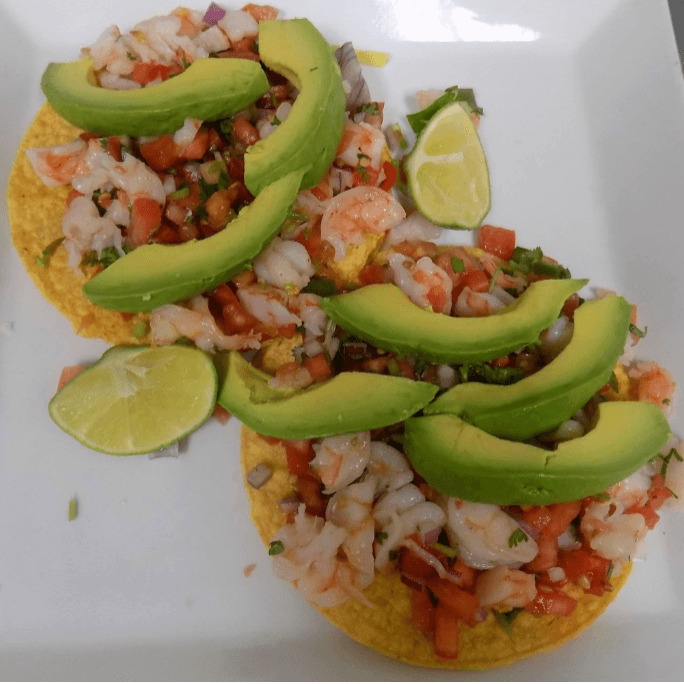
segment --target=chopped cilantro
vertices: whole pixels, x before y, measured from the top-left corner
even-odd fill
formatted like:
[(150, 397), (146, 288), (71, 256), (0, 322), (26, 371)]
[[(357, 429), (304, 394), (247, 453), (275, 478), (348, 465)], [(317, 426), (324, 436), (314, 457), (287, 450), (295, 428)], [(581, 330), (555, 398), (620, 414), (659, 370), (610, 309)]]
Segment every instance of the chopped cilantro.
[(661, 469), (661, 477), (665, 478), (670, 460), (674, 457), (678, 462), (684, 460), (682, 456), (679, 453), (677, 449), (673, 448), (665, 455), (659, 455), (659, 457), (663, 462)]
[(619, 384), (617, 378), (617, 377), (614, 371), (612, 371), (611, 376), (608, 383), (611, 389), (615, 392), (619, 392)]
[(571, 278), (571, 272), (566, 268), (559, 264), (553, 264), (542, 261), (532, 263), (532, 272), (537, 275), (541, 275), (548, 276), (555, 279), (567, 279)]
[(173, 200), (181, 199), (188, 196), (190, 192), (189, 187), (187, 183), (182, 183), (180, 187), (176, 190), (168, 195), (168, 199)]
[(356, 166), (356, 172), (360, 178), (364, 183), (370, 183), (370, 178), (369, 173), (366, 167), (360, 166), (360, 164)]
[(274, 113), (271, 123), (273, 126), (277, 126), (281, 124), (282, 123), (275, 113)]
[(454, 273), (460, 273), (465, 271), (465, 266), (463, 260), (457, 257), (451, 257), (451, 263), (452, 269)]
[(444, 93), (432, 103), (420, 111), (407, 115), (407, 118), (411, 127), (416, 134), (420, 134), (433, 116), (443, 108), (455, 102), (461, 102), (469, 113), (484, 114), (483, 110), (477, 106), (474, 95), (473, 89), (459, 89), (457, 85), (446, 89)]
[(390, 375), (398, 377), (401, 376), (401, 370), (395, 358), (389, 358), (387, 364), (388, 371)]
[(521, 528), (517, 528), (510, 536), (508, 540), (508, 544), (509, 548), (517, 547), (518, 544), (523, 542), (528, 541), (529, 538)]
[(130, 51), (126, 51), (128, 52), (126, 53), (129, 60), (134, 61), (136, 60), (136, 56), (132, 53)]
[(108, 139), (105, 137), (101, 138), (100, 139), (100, 143), (103, 150), (107, 150), (108, 144)]
[(371, 115), (375, 115), (379, 114), (378, 103), (372, 102), (363, 104), (356, 110), (360, 113), (366, 113)]
[(375, 537), (379, 544), (383, 544), (384, 540), (388, 538), (388, 533), (384, 531), (383, 531), (376, 533)]
[(65, 238), (64, 237), (60, 237), (48, 244), (41, 253), (41, 254), (36, 257), (35, 261), (37, 265), (44, 269), (47, 267), (49, 258), (56, 249), (61, 245)]
[(134, 338), (139, 339), (143, 338), (147, 333), (147, 324), (143, 321), (139, 321), (134, 324), (133, 329), (131, 334)]
[(395, 123), (390, 126), (390, 130), (392, 131), (396, 138), (399, 146), (401, 150), (405, 150), (409, 148), (409, 144), (404, 135), (398, 123)]
[(645, 337), (648, 329), (646, 326), (643, 331), (641, 330), (636, 326), (630, 322), (629, 327), (629, 332), (634, 335), (640, 338), (641, 338)]
[(395, 549), (394, 549), (389, 552), (389, 560), (391, 561), (395, 561), (398, 559), (399, 555), (399, 551)]
[(495, 367), (483, 362), (483, 364), (465, 364), (454, 367), (462, 383), (476, 380), (487, 384), (504, 385), (512, 384), (523, 378), (523, 370), (513, 367)]
[(490, 293), (492, 293), (493, 289), (494, 289), (498, 276), (501, 271), (501, 267), (497, 267), (493, 274), (489, 284), (488, 291)]
[(327, 297), (338, 294), (338, 290), (334, 280), (325, 278), (318, 278), (314, 277), (309, 282), (302, 290), (302, 292), (317, 295), (323, 297)]
[(523, 608), (514, 608), (506, 613), (492, 609), (492, 613), (499, 624), (506, 633), (510, 635), (512, 632), (512, 624), (516, 617), (522, 612)]
[(284, 545), (280, 540), (277, 540), (270, 542), (268, 554), (271, 556), (278, 555), (284, 551)]
[(444, 554), (448, 557), (452, 559), (456, 558), (459, 554), (458, 549), (455, 549), (450, 546), (436, 542), (430, 546)]
[(605, 492), (601, 492), (594, 495), (592, 497), (598, 501), (606, 501), (610, 499), (610, 495)]
[(73, 521), (77, 517), (78, 511), (78, 503), (76, 498), (72, 498), (69, 502), (68, 507), (68, 520)]

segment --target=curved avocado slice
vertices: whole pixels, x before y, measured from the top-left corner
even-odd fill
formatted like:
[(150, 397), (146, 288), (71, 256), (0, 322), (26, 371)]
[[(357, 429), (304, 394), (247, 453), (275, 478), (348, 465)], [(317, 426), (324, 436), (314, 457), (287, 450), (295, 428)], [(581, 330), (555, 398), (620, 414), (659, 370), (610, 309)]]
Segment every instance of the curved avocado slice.
[(185, 119), (191, 117), (206, 121), (227, 117), (245, 108), (269, 90), (267, 78), (259, 63), (251, 60), (206, 58), (198, 59), (182, 73), (157, 85), (131, 90), (115, 90), (98, 87), (91, 82), (89, 75), (92, 69), (92, 60), (88, 58), (79, 61), (49, 64), (41, 79), (41, 87), (48, 101), (58, 114), (73, 125), (99, 135), (120, 135), (149, 136), (175, 132), (182, 127)]
[(571, 416), (609, 381), (612, 371), (624, 348), (629, 329), (631, 306), (623, 297), (609, 296), (604, 298), (585, 302), (575, 313), (573, 337), (568, 345), (551, 363), (532, 375), (512, 385), (504, 386), (470, 382), (455, 386), (425, 408), (425, 414), (454, 414), (490, 434), (513, 440), (524, 440), (552, 429)]
[(490, 435), (453, 415), (439, 415), (408, 419), (405, 424), (404, 450), (416, 471), (432, 486), (445, 494), (475, 502), (503, 505), (544, 505), (577, 500), (600, 492), (631, 474), (659, 453), (670, 437), (670, 429), (666, 419), (655, 405), (643, 402), (607, 402), (599, 405), (597, 425), (585, 436), (559, 444), (555, 452), (522, 443), (506, 441)]
[(273, 389), (267, 383), (272, 377), (245, 361), (238, 352), (229, 352), (225, 380), (218, 397), (219, 404), (242, 421), (246, 426), (263, 435), (284, 439), (298, 440), (342, 434), (383, 427), (403, 421), (424, 407), (435, 395), (437, 387), (428, 383), (414, 381), (399, 377), (355, 372), (343, 372), (331, 379), (302, 390)]
[(320, 181), (332, 163), (341, 139), (345, 113), (345, 93), (340, 70), (329, 45), (314, 26), (306, 19), (263, 21), (259, 23), (259, 46), (260, 58), (265, 65), (293, 82), (300, 91), (288, 116), (269, 136), (248, 149), (245, 158), (245, 183), (252, 194), (258, 194), (263, 187), (287, 172), (299, 168), (306, 169), (302, 182), (303, 189), (313, 187)]
[(141, 246), (118, 260), (86, 283), (82, 289), (85, 296), (96, 305), (113, 311), (146, 312), (162, 305), (182, 300), (208, 290), (225, 281), (242, 270), (260, 253), (271, 238), (276, 234), (286, 217), (298, 191), (301, 180), (301, 171), (295, 171), (271, 184), (222, 231), (206, 239), (177, 245), (153, 244)]
[(453, 317), (425, 310), (412, 303), (399, 288), (391, 284), (370, 285), (348, 293), (320, 300), (320, 306), (334, 322), (355, 335), (383, 349), (403, 354), (415, 355), (440, 363), (474, 363), (490, 361), (535, 342), (541, 333), (556, 320), (566, 299), (587, 284), (588, 280), (544, 280), (533, 283), (515, 302), (487, 317), (471, 318)]

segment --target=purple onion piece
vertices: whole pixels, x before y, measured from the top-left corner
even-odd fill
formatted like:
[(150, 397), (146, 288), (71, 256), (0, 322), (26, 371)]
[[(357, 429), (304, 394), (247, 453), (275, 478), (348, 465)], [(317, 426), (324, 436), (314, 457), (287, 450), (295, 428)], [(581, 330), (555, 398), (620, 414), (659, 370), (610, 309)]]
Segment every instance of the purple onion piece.
[(286, 514), (293, 513), (297, 512), (301, 501), (294, 497), (288, 497), (278, 501), (278, 506), (282, 512)]
[(516, 521), (519, 526), (528, 537), (536, 541), (538, 539), (539, 533), (528, 523), (524, 519), (516, 518)]
[(476, 622), (481, 623), (479, 622), (483, 622), (487, 619), (488, 613), (488, 612), (486, 608), (481, 608), (476, 612), (474, 617)]
[(203, 18), (203, 22), (210, 25), (214, 25), (221, 19), (226, 15), (226, 11), (214, 3), (212, 2), (208, 8)]
[(423, 535), (424, 543), (429, 546), (437, 542), (439, 535), (441, 531), (441, 527), (439, 527), (429, 531)]
[(264, 485), (272, 476), (272, 471), (268, 466), (262, 463), (254, 467), (248, 474), (246, 478), (248, 483), (254, 488), (258, 489)]

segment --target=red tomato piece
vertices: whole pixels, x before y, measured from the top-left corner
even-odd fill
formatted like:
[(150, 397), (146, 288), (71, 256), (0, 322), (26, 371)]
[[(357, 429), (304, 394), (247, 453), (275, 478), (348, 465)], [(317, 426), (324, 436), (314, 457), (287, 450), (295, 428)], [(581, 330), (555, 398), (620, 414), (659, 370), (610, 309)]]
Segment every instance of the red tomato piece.
[(471, 291), (480, 293), (489, 291), (490, 280), (486, 273), (478, 270), (465, 273), (461, 282), (464, 287), (470, 287)]
[(440, 605), (444, 605), (460, 619), (472, 626), (476, 624), (475, 615), (479, 608), (477, 598), (472, 594), (460, 588), (450, 581), (445, 579), (436, 579), (428, 581), (427, 586), (439, 599)]
[(258, 22), (265, 20), (270, 20), (277, 19), (279, 12), (278, 8), (268, 5), (260, 5), (251, 3), (247, 3), (241, 10), (249, 14)]
[(411, 622), (415, 628), (424, 633), (433, 633), (435, 628), (435, 607), (432, 603), (428, 594), (423, 588), (412, 592), (411, 597)]
[(590, 584), (589, 588), (584, 590), (589, 593), (600, 596), (604, 593), (607, 581), (607, 574), (611, 564), (609, 560), (600, 557), (585, 549), (579, 549), (559, 554), (558, 564), (565, 572), (567, 578), (576, 585), (581, 577), (586, 577)]
[(489, 225), (482, 225), (478, 232), (477, 244), (481, 249), (506, 261), (510, 260), (514, 252), (516, 244), (516, 231)]
[(435, 610), (435, 631), (434, 640), (435, 654), (440, 657), (450, 659), (457, 659), (460, 649), (460, 629), (459, 618), (446, 606), (440, 602)]
[(306, 512), (312, 515), (324, 517), (327, 503), (322, 493), (323, 486), (321, 482), (314, 477), (304, 476), (298, 477), (296, 486), (300, 499), (306, 505)]
[(353, 187), (357, 187), (365, 185), (375, 186), (380, 174), (380, 170), (370, 166), (364, 166), (360, 170), (358, 166), (353, 173)]
[(538, 591), (535, 599), (524, 607), (525, 611), (534, 615), (557, 615), (566, 617), (572, 614), (577, 604), (575, 599), (561, 591)]
[(449, 574), (454, 575), (458, 580), (458, 586), (467, 589), (472, 589), (475, 585), (475, 570), (465, 564), (461, 558), (456, 558), (448, 570)]
[(360, 270), (358, 277), (361, 284), (366, 285), (382, 283), (384, 282), (384, 271), (382, 267), (376, 264), (367, 264)]
[(198, 160), (202, 159), (206, 153), (209, 146), (209, 131), (205, 128), (200, 128), (191, 142), (181, 155), (181, 157), (185, 159)]
[(311, 440), (301, 440), (297, 441), (289, 440), (284, 440), (283, 443), (286, 453), (287, 466), (290, 473), (296, 476), (311, 476), (311, 472), (309, 464), (314, 457), (314, 453)]
[(230, 420), (231, 414), (227, 410), (217, 403), (214, 408), (212, 415), (220, 424), (225, 425)]
[(380, 189), (384, 190), (389, 192), (396, 183), (398, 176), (398, 171), (396, 167), (390, 162), (388, 161), (383, 164), (382, 168), (385, 173), (385, 178), (379, 185)]
[(332, 370), (324, 352), (312, 357), (305, 358), (303, 362), (305, 367), (309, 372), (316, 383), (327, 379), (332, 376)]
[(161, 225), (162, 215), (162, 211), (160, 206), (155, 200), (145, 197), (138, 197), (133, 200), (131, 214), (131, 221), (128, 230), (128, 236), (130, 243), (134, 246), (139, 246), (147, 243), (153, 232)]
[(179, 158), (179, 152), (178, 147), (171, 135), (164, 135), (151, 142), (144, 143), (139, 146), (139, 150), (141, 155), (149, 167), (156, 171), (163, 171), (173, 166)]

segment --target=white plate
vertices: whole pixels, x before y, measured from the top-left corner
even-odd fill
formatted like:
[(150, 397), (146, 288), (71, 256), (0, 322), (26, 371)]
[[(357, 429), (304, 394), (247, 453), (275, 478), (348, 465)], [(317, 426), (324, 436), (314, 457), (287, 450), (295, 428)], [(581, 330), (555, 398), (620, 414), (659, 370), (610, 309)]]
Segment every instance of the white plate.
[[(460, 676), (407, 667), (373, 653), (340, 634), (275, 577), (250, 521), (238, 466), (238, 425), (208, 425), (193, 435), (180, 459), (113, 458), (93, 453), (68, 438), (51, 423), (46, 409), (63, 365), (94, 361), (106, 346), (76, 337), (68, 323), (38, 294), (11, 247), (4, 203), (0, 246), (0, 670), (3, 679), (411, 679)], [(387, 121), (402, 121), (417, 88), (473, 86), (485, 111), (481, 132), (492, 175), (493, 207), (488, 221), (517, 230), (519, 243), (555, 255), (579, 277), (592, 276), (592, 283), (616, 289), (638, 304), (649, 333), (639, 350), (684, 379), (681, 257), (684, 253), (681, 223), (684, 212), (684, 89), (666, 1), (598, 0), (529, 2), (421, 0), (347, 0), (343, 3), (283, 0), (284, 16), (309, 16), (333, 44), (352, 39), (357, 47), (388, 51), (392, 58), (384, 70), (365, 69), (374, 97), (387, 102)], [(630, 582), (599, 622), (571, 643), (555, 651), (476, 678), (513, 679), (678, 679), (684, 671), (684, 659), (671, 640), (684, 628), (684, 535), (680, 518), (666, 518), (647, 541), (648, 562), (636, 564)], [(2, 153), (0, 183), (4, 187), (21, 136), (42, 100), (38, 81), (47, 61), (72, 59), (111, 22), (125, 30), (147, 14), (171, 10), (176, 3), (121, 1), (114, 6), (77, 0), (64, 3), (2, 0), (0, 7)], [(78, 519), (67, 523), (67, 504), (72, 495), (79, 499)], [(255, 574), (245, 579), (242, 568), (256, 562)], [(682, 433), (681, 410), (673, 424)]]

